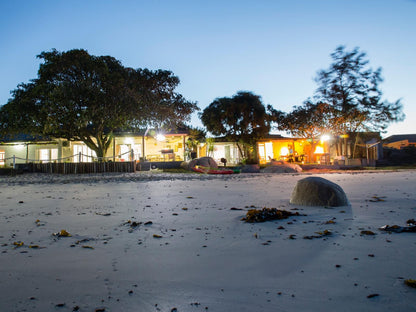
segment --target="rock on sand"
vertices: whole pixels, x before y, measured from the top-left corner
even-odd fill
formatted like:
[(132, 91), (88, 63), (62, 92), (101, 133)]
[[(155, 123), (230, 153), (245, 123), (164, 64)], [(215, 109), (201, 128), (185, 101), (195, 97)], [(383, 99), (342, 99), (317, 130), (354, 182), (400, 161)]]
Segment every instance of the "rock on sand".
[(309, 177), (298, 181), (293, 191), (291, 196), (290, 203), (293, 204), (308, 206), (328, 206), (332, 207), (345, 206), (349, 205), (349, 202), (345, 193), (342, 188), (338, 185), (330, 181), (323, 178), (317, 177)]
[(212, 168), (218, 168), (218, 165), (213, 158), (209, 157), (201, 157), (192, 160), (188, 162), (183, 162), (181, 165), (181, 167), (187, 170), (191, 170), (191, 172), (193, 168), (197, 166), (200, 166)]
[(261, 172), (266, 173), (291, 173), (302, 172), (302, 168), (299, 165), (291, 163), (280, 161), (272, 161), (269, 166), (268, 166), (261, 170)]

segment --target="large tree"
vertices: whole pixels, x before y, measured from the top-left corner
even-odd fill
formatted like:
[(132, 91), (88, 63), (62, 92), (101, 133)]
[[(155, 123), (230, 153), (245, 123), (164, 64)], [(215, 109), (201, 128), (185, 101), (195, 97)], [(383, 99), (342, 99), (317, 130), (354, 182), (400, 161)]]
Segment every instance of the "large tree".
[(42, 53), (37, 57), (44, 61), (40, 66), (37, 78), (26, 84), (20, 84), (16, 90), (12, 91), (12, 98), (1, 109), (0, 128), (9, 132), (27, 132), (65, 138), (69, 140), (79, 140), (95, 151), (98, 157), (104, 157), (111, 142), (114, 130), (125, 128), (149, 126), (161, 127), (166, 126), (170, 127), (188, 120), (191, 113), (198, 109), (195, 103), (189, 102), (174, 90), (179, 85), (179, 80), (172, 72), (163, 70), (133, 69), (122, 66), (121, 62), (110, 56), (94, 56), (83, 50), (76, 49), (65, 52), (52, 51)]
[(402, 105), (400, 101), (391, 102), (382, 99), (382, 93), (378, 85), (383, 81), (381, 74), (381, 68), (374, 70), (369, 66), (369, 62), (365, 53), (356, 48), (348, 52), (344, 46), (338, 46), (331, 56), (333, 62), (328, 69), (319, 71), (315, 80), (319, 84), (314, 97), (317, 102), (322, 102), (330, 104), (333, 110), (336, 123), (333, 125), (333, 129), (338, 135), (350, 132), (365, 131), (382, 131), (386, 129), (389, 123), (403, 120)]
[(209, 132), (216, 136), (225, 136), (226, 139), (236, 143), (243, 158), (253, 162), (257, 158), (255, 145), (258, 139), (263, 137), (269, 133), (270, 129), (270, 116), (262, 102), (260, 96), (254, 94), (250, 92), (246, 92), (240, 91), (231, 98), (227, 97), (217, 98), (207, 107), (199, 115), (202, 122)]
[(278, 124), (278, 129), (289, 132), (292, 136), (310, 139), (311, 144), (311, 148), (309, 156), (309, 159), (313, 159), (313, 153), (316, 145), (321, 136), (331, 133), (332, 124), (334, 119), (332, 107), (329, 104), (320, 102), (318, 103), (312, 103), (309, 99), (301, 106), (295, 106), (290, 113), (282, 114), (279, 115), (277, 120), (275, 120)]

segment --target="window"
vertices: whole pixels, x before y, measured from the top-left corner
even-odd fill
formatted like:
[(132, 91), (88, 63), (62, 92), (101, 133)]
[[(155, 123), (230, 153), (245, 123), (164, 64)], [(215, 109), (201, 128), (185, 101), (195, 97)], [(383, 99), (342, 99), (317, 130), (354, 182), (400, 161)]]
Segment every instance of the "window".
[(120, 146), (120, 160), (123, 161), (128, 161), (130, 160), (131, 150), (131, 145), (129, 144), (123, 144), (121, 145)]
[(0, 151), (0, 166), (4, 166), (5, 164), (5, 151), (1, 150)]
[(120, 145), (119, 146), (119, 151), (120, 153), (118, 154), (121, 161), (130, 161), (131, 159), (131, 151), (133, 148), (134, 156), (135, 160), (140, 159), (141, 155), (141, 144), (122, 144)]
[[(96, 153), (88, 147), (85, 145), (78, 144), (74, 144), (73, 146), (74, 150), (74, 162), (80, 162), (78, 161), (85, 162), (92, 162), (96, 157)], [(81, 160), (79, 156), (79, 155), (81, 152)]]
[(49, 160), (49, 150), (47, 149), (40, 149), (39, 152), (39, 159), (41, 163), (48, 162)]
[(58, 159), (58, 149), (39, 149), (39, 161), (42, 163), (47, 163), (53, 161), (57, 161)]

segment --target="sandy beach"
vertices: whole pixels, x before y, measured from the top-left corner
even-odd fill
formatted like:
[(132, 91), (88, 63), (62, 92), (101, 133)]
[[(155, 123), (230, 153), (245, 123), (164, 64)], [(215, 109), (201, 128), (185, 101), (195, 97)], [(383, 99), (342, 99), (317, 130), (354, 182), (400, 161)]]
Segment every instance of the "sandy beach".
[[(416, 233), (393, 233), (380, 230), (383, 225), (406, 225), (407, 220), (416, 219), (416, 170), (405, 171), (283, 174), (244, 174), (224, 176), (184, 174), (146, 173), (101, 175), (56, 175), (26, 174), (13, 177), (0, 177), (0, 311), (310, 311), (415, 311), (416, 289), (405, 285), (404, 279), (416, 279)], [(289, 200), (296, 182), (307, 176), (319, 176), (341, 185), (352, 205), (334, 208), (291, 205)], [(247, 223), (241, 220), (249, 209), (266, 207), (298, 212), (300, 216), (261, 223)]]

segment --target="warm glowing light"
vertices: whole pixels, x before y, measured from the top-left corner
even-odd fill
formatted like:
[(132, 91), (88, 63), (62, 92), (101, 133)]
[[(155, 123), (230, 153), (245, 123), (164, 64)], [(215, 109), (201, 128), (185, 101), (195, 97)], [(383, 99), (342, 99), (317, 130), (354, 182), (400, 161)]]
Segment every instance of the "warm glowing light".
[(347, 138), (350, 136), (347, 134), (344, 134), (339, 136), (342, 138)]
[(323, 147), (319, 146), (317, 146), (315, 152), (313, 153), (318, 154), (324, 154), (324, 150)]
[(128, 145), (130, 144), (131, 145), (135, 144), (134, 143), (134, 139), (130, 137), (126, 137), (124, 140), (124, 143)]
[(325, 142), (326, 141), (330, 140), (330, 136), (328, 135), (322, 135), (321, 137), (321, 141)]
[(165, 141), (166, 138), (165, 137), (163, 134), (157, 134), (156, 136), (156, 140), (159, 141)]
[(282, 156), (286, 156), (289, 155), (289, 149), (286, 147), (282, 147), (280, 151), (280, 155)]

